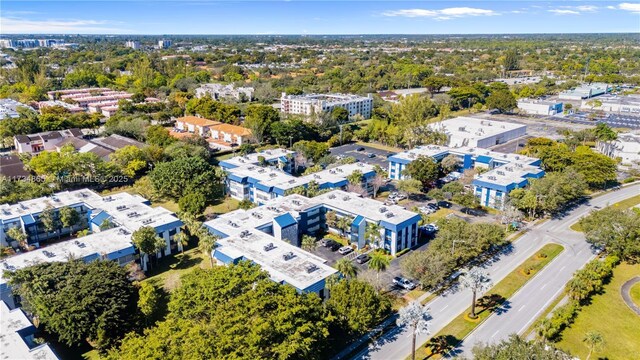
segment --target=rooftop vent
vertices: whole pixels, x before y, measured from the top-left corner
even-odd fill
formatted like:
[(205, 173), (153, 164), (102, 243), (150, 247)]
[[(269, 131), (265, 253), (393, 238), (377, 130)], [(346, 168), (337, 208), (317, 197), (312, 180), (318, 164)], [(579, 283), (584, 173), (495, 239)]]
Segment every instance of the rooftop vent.
[(147, 224), (153, 223), (156, 220), (152, 219), (146, 219), (141, 222), (146, 225)]
[(256, 218), (261, 219), (262, 217), (263, 216), (259, 213), (257, 212), (253, 212), (255, 213), (252, 213), (252, 216)]
[(130, 233), (129, 231), (123, 228), (119, 228), (121, 229), (118, 229), (118, 233), (122, 235), (129, 235)]
[(386, 218), (390, 218), (394, 216), (394, 214), (390, 212), (388, 212), (385, 214)]
[(282, 255), (283, 259), (283, 260), (287, 261), (294, 258), (295, 256), (296, 255), (292, 252), (288, 252)]
[(307, 273), (311, 273), (319, 269), (319, 267), (314, 264), (308, 264), (306, 267), (306, 269)]
[(73, 242), (76, 244), (74, 245), (76, 245), (80, 248), (85, 248), (86, 246), (86, 244), (77, 240)]
[(125, 205), (119, 205), (121, 206), (117, 206), (116, 209), (116, 210), (121, 211), (127, 209), (127, 206)]
[(341, 199), (344, 201), (346, 201), (350, 200), (350, 197), (349, 196), (345, 196)]
[(295, 205), (299, 205), (302, 203), (298, 200), (294, 200), (296, 199), (292, 200), (292, 203)]
[(134, 211), (135, 212), (131, 212), (127, 214), (127, 217), (131, 218), (134, 217), (138, 217), (139, 215), (138, 213)]
[(107, 197), (103, 198), (103, 201), (108, 202), (115, 200), (110, 196)]
[(380, 209), (379, 207), (379, 212), (381, 213), (385, 213), (388, 209), (385, 207), (381, 207)]
[(272, 177), (272, 178), (277, 176), (277, 174), (276, 173), (272, 173), (268, 175), (271, 177)]
[(276, 248), (276, 247), (273, 243), (269, 243), (263, 247), (264, 251), (267, 252)]
[(251, 234), (252, 233), (248, 230), (244, 230), (239, 234), (240, 238), (244, 238), (250, 236)]
[(287, 182), (290, 184), (292, 184), (296, 182), (295, 179), (292, 179)]
[(500, 175), (504, 176), (506, 174), (502, 171), (497, 171), (497, 174)]

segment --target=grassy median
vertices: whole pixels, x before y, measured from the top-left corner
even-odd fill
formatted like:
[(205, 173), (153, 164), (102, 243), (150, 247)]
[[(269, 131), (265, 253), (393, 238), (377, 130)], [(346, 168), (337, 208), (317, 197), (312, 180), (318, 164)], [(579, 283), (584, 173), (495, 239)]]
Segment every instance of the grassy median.
[(564, 250), (563, 246), (556, 244), (547, 244), (539, 250), (536, 254), (529, 258), (486, 293), (477, 303), (476, 310), (478, 319), (470, 319), (467, 314), (470, 313), (470, 307), (452, 321), (417, 350), (417, 359), (436, 359), (440, 358), (455, 346), (495, 311), (509, 298), (539, 271), (556, 257)]

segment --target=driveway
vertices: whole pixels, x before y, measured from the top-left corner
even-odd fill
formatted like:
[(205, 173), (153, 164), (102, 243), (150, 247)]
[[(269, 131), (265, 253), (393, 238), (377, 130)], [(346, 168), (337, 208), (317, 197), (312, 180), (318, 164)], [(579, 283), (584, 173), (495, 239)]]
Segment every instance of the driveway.
[[(384, 169), (388, 169), (388, 163), (387, 158), (396, 152), (392, 152), (354, 143), (351, 143), (329, 149), (332, 156), (355, 157), (358, 161), (374, 165), (378, 165)], [(376, 157), (369, 158), (366, 154), (374, 154)], [(357, 151), (358, 148), (364, 148), (364, 151)]]

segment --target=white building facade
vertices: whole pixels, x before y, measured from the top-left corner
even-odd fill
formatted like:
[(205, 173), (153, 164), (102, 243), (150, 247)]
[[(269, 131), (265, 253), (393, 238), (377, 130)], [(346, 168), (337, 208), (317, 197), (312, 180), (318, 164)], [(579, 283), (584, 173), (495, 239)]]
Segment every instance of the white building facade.
[(350, 120), (354, 119), (358, 114), (365, 119), (370, 119), (373, 108), (373, 98), (371, 94), (366, 97), (350, 94), (316, 94), (294, 95), (288, 95), (282, 92), (281, 101), (281, 112), (288, 114), (297, 114), (306, 116), (319, 115), (325, 112), (331, 112), (335, 108), (339, 107), (348, 111)]

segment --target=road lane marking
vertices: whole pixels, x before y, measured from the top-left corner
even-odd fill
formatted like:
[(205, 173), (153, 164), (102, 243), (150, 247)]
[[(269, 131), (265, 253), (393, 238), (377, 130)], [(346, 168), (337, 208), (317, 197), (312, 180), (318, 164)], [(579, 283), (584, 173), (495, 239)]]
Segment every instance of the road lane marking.
[(567, 265), (563, 266), (563, 267), (559, 269), (559, 273), (560, 272), (567, 267), (565, 266)]
[(523, 309), (524, 309), (526, 305), (524, 305), (517, 311), (519, 312)]
[(499, 331), (498, 329), (491, 337), (492, 338), (496, 336), (494, 335), (497, 335)]
[(548, 284), (549, 283), (545, 283), (540, 289), (541, 290), (543, 290)]
[(447, 305), (443, 307), (440, 312), (444, 311), (449, 305)]

